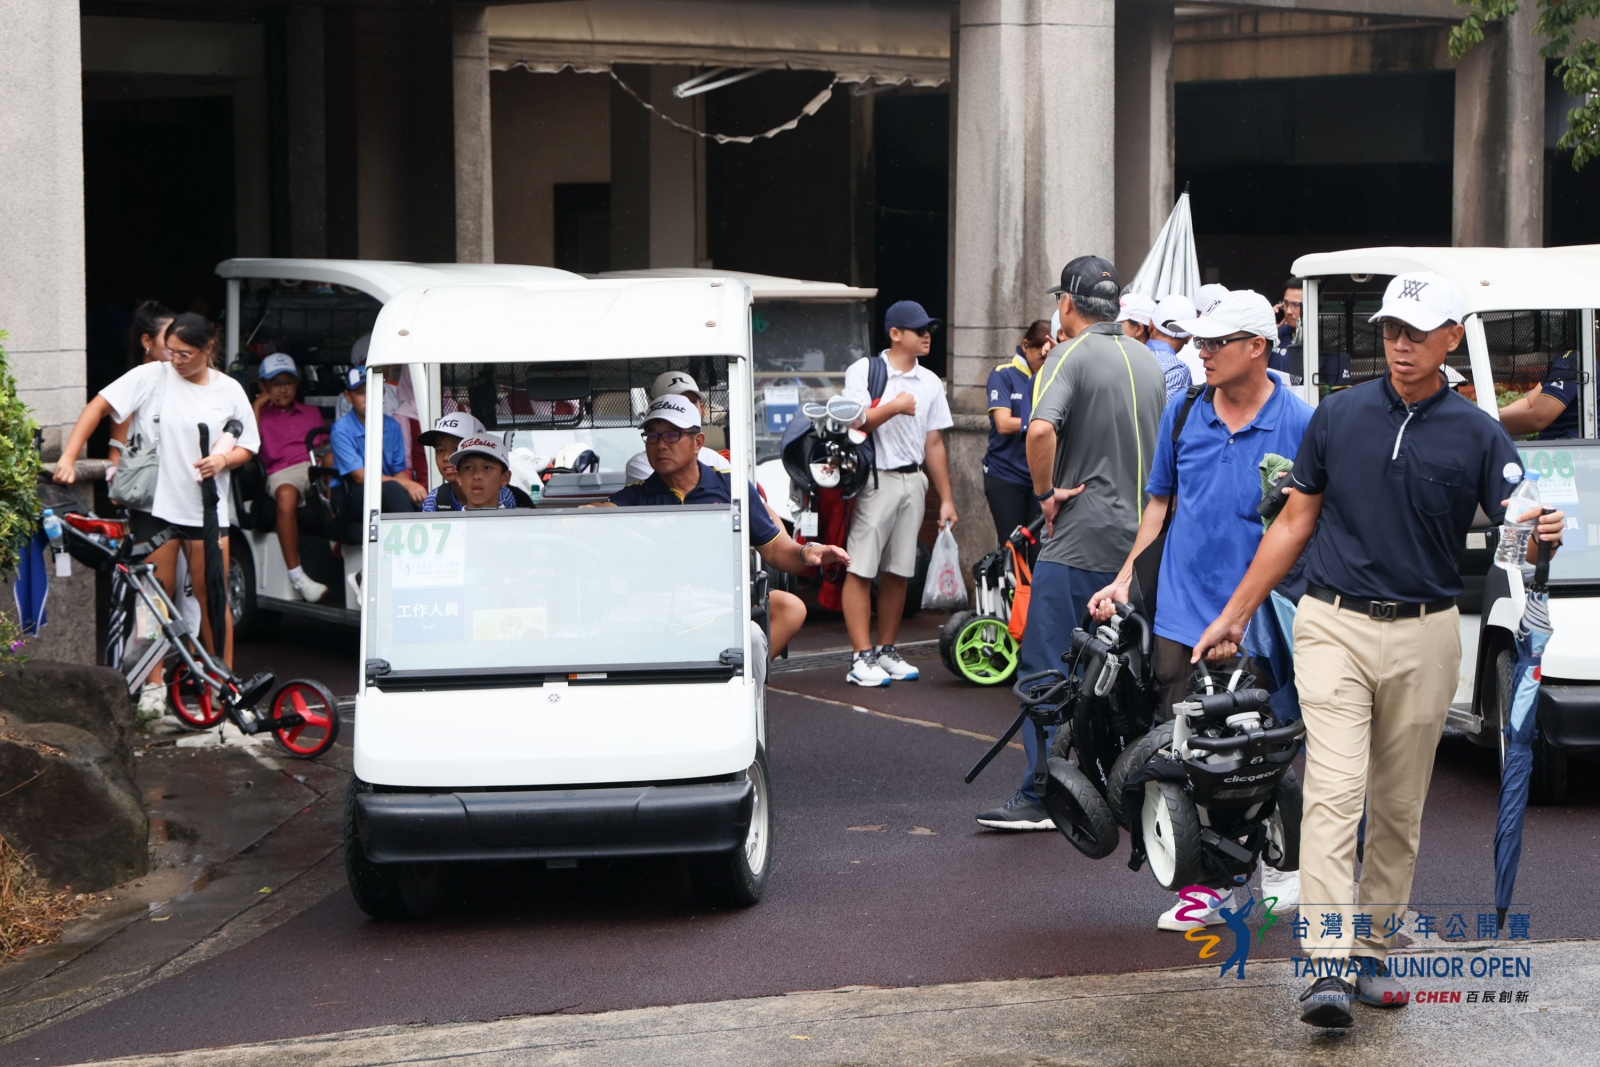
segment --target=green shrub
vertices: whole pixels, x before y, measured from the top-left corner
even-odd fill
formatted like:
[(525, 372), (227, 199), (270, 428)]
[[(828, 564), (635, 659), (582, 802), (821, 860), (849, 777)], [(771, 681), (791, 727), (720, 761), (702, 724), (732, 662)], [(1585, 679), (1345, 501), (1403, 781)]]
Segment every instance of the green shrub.
[(16, 383), (10, 372), (3, 343), (7, 335), (0, 329), (0, 574), (14, 570), (25, 546), (34, 532), (40, 509), (37, 484), (43, 467), (35, 444), (36, 424), (30, 417), (27, 407), (17, 396)]

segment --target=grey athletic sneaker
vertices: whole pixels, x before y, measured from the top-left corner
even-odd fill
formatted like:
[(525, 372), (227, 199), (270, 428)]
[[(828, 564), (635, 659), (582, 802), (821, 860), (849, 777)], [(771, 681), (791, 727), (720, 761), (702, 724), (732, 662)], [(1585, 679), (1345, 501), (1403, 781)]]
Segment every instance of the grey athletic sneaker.
[(1347, 1028), (1353, 1025), (1353, 1016), (1351, 1007), (1354, 990), (1347, 982), (1330, 975), (1318, 979), (1298, 998), (1304, 1005), (1301, 1017), (1303, 1022), (1313, 1026), (1328, 1028)]
[(1387, 963), (1371, 957), (1352, 956), (1351, 961), (1356, 974), (1355, 986), (1357, 999), (1365, 1005), (1381, 1008), (1405, 1007), (1410, 1001), (1410, 990), (1393, 976)]
[(1030, 800), (1019, 790), (1000, 807), (978, 814), (976, 818), (980, 825), (994, 829), (1020, 831), (1051, 830), (1056, 829), (1053, 819), (1037, 802)]
[(877, 665), (882, 669), (895, 681), (907, 681), (918, 680), (920, 676), (919, 669), (906, 662), (900, 655), (893, 644), (880, 646), (876, 650)]

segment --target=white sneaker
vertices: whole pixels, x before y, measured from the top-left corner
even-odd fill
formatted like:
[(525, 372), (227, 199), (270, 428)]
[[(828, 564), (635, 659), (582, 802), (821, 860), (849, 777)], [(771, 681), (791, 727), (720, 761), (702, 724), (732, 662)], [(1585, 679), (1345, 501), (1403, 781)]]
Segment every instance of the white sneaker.
[(327, 586), (314, 580), (308, 575), (303, 573), (299, 576), (290, 578), (290, 583), (303, 600), (314, 603), (320, 601), (328, 592)]
[[(1171, 909), (1161, 915), (1158, 921), (1158, 929), (1168, 931), (1183, 932), (1193, 929), (1224, 924), (1225, 920), (1220, 914), (1220, 908), (1225, 904), (1231, 904), (1231, 894), (1213, 902), (1212, 907), (1197, 906), (1186, 900), (1180, 898)], [(1187, 918), (1180, 920), (1177, 913), (1186, 909), (1193, 909), (1186, 912)], [(1211, 899), (1206, 896), (1200, 899)]]
[(1263, 862), (1260, 876), (1261, 898), (1276, 897), (1277, 901), (1273, 906), (1274, 912), (1280, 914), (1297, 907), (1300, 899), (1300, 874), (1298, 870), (1286, 872), (1277, 870)]
[(888, 674), (894, 681), (904, 681), (919, 680), (920, 670), (906, 662), (897, 651), (893, 644), (878, 647), (875, 653), (878, 666)]
[(871, 650), (856, 653), (846, 679), (848, 683), (868, 687), (886, 687), (892, 684), (891, 675), (879, 665), (877, 658)]

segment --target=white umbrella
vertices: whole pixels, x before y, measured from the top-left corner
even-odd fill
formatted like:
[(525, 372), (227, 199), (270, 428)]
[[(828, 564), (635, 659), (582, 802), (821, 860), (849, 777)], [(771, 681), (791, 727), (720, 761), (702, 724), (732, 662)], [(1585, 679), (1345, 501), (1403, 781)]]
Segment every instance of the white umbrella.
[(1124, 289), (1124, 293), (1138, 293), (1157, 299), (1172, 294), (1181, 294), (1197, 302), (1201, 283), (1187, 188), (1180, 196), (1136, 275)]

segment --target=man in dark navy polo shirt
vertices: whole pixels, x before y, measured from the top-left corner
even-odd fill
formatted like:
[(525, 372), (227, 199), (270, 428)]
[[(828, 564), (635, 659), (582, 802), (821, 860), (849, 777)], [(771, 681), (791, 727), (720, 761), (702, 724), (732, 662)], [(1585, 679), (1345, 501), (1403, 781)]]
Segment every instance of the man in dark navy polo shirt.
[(1499, 410), (1501, 423), (1511, 435), (1518, 437), (1534, 434), (1540, 440), (1555, 440), (1581, 437), (1580, 423), (1579, 384), (1575, 352), (1568, 351), (1553, 355), (1542, 382), (1522, 397)]
[[(629, 484), (610, 497), (610, 503), (621, 507), (727, 503), (732, 499), (730, 477), (699, 461), (698, 455), (705, 442), (698, 406), (678, 394), (657, 396), (647, 411), (641, 431), (652, 472), (646, 480)], [(816, 542), (799, 545), (779, 526), (753, 484), (748, 486), (750, 542), (765, 562), (794, 574), (813, 566), (850, 563), (848, 554), (841, 548)], [(807, 610), (798, 596), (779, 590), (769, 592), (769, 617), (772, 656), (781, 652), (803, 625)]]
[[(1195, 654), (1235, 648), (1251, 615), (1304, 551), (1308, 593), (1301, 599), (1294, 629), (1296, 679), (1307, 732), (1301, 862), (1301, 914), (1309, 923), (1303, 951), (1317, 960), (1353, 964), (1354, 985), (1330, 974), (1317, 979), (1301, 998), (1303, 1022), (1324, 1027), (1352, 1026), (1352, 999), (1374, 1006), (1403, 1005), (1409, 998), (1383, 962), (1408, 905), (1433, 757), (1457, 683), (1460, 657), (1458, 560), (1476, 507), (1502, 522), (1513, 475), (1520, 476), (1515, 448), (1494, 418), (1448, 388), (1441, 368), (1464, 335), (1461, 292), (1437, 273), (1412, 273), (1393, 278), (1374, 322), (1381, 322), (1389, 375), (1328, 396), (1316, 410), (1294, 464), (1293, 491), (1227, 606), (1196, 643)], [(1365, 804), (1368, 822), (1358, 902), (1352, 905), (1357, 828)], [(1537, 538), (1559, 545), (1564, 515), (1518, 516), (1537, 523)]]

